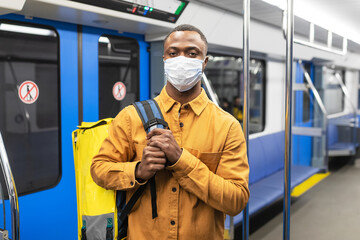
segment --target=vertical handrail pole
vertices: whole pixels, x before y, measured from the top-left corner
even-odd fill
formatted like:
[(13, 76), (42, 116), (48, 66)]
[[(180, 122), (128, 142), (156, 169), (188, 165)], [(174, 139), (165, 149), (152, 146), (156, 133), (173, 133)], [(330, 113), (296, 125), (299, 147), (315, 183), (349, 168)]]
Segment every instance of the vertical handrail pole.
[[(244, 86), (243, 90), (244, 100), (243, 111), (244, 115), (243, 120), (243, 127), (244, 133), (247, 149), (247, 157), (249, 161), (249, 127), (248, 129), (249, 123), (249, 105), (250, 83), (250, 74), (249, 69), (250, 59), (249, 38), (250, 38), (249, 34), (250, 22), (250, 0), (243, 0), (243, 59), (243, 76)], [(243, 211), (243, 220), (242, 231), (243, 235), (242, 240), (249, 240), (249, 202)]]
[(12, 228), (12, 239), (15, 240), (19, 240), (20, 238), (19, 225), (19, 214), (18, 197), (14, 179), (11, 170), (6, 151), (2, 137), (1, 132), (0, 133), (0, 162), (4, 177), (7, 187), (10, 203), (11, 208)]
[(283, 240), (290, 240), (290, 207), (291, 173), (291, 155), (292, 143), (291, 139), (292, 133), (291, 128), (292, 120), (291, 122), (292, 104), (292, 86), (293, 52), (293, 42), (294, 28), (293, 22), (294, 18), (293, 13), (293, 0), (287, 0), (287, 20), (286, 43), (286, 99), (285, 122), (285, 151), (284, 174), (284, 195), (283, 218)]

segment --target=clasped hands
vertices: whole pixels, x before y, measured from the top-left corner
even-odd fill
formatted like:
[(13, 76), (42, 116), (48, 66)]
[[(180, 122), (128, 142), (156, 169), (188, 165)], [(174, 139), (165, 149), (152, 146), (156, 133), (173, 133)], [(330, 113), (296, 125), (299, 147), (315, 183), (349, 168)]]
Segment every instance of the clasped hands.
[(135, 175), (136, 179), (141, 181), (145, 181), (149, 179), (155, 175), (159, 171), (164, 169), (167, 160), (172, 164), (176, 163), (181, 156), (182, 150), (178, 145), (171, 131), (167, 129), (156, 128), (147, 134), (147, 146), (144, 148), (141, 162), (136, 166)]

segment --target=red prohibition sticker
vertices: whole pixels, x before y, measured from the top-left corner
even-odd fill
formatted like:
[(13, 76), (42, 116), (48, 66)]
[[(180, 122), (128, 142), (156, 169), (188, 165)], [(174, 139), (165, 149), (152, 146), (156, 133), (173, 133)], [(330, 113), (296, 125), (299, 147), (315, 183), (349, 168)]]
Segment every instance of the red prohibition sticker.
[(26, 104), (30, 104), (35, 103), (39, 96), (39, 90), (38, 86), (32, 81), (28, 80), (22, 83), (18, 89), (18, 93), (20, 100)]
[(113, 96), (116, 100), (120, 101), (124, 99), (126, 95), (126, 89), (125, 85), (121, 82), (116, 82), (114, 85), (112, 90)]

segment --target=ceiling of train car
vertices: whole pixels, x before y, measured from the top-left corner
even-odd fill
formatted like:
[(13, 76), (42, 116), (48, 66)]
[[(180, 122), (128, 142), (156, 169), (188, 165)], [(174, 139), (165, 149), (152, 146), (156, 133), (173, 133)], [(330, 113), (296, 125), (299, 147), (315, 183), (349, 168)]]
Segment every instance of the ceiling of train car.
[[(282, 25), (282, 10), (275, 6), (269, 4), (260, 0), (251, 0), (251, 4), (250, 11), (251, 18), (273, 25), (281, 27)], [(239, 14), (242, 14), (243, 8), (243, 0), (225, 0), (221, 1), (215, 0), (196, 0), (200, 2), (227, 10), (228, 11)]]
[[(350, 39), (348, 42), (348, 51), (360, 53), (360, 28), (357, 26), (360, 21), (360, 0), (344, 0), (340, 1), (336, 0), (295, 0), (297, 5), (299, 2), (301, 7), (311, 6), (314, 12), (319, 11), (318, 9), (323, 10), (322, 13), (326, 12), (328, 14), (314, 24), (319, 24), (323, 26), (330, 24), (323, 21), (333, 22), (333, 25), (337, 25), (341, 32), (339, 34), (347, 37), (351, 35)], [(278, 27), (282, 27), (282, 9), (266, 2), (276, 3), (280, 1), (285, 6), (287, 0), (251, 0), (250, 12), (251, 18)], [(235, 13), (242, 14), (243, 8), (243, 0), (224, 0), (220, 1), (216, 0), (197, 0), (197, 1)], [(304, 20), (298, 17), (295, 17), (295, 33), (305, 37), (309, 35), (309, 20)], [(320, 28), (322, 27), (315, 26), (320, 38), (327, 38), (327, 30)], [(334, 33), (333, 40), (338, 46), (339, 44), (335, 41), (339, 42), (339, 35)], [(345, 28), (348, 31), (344, 31)]]

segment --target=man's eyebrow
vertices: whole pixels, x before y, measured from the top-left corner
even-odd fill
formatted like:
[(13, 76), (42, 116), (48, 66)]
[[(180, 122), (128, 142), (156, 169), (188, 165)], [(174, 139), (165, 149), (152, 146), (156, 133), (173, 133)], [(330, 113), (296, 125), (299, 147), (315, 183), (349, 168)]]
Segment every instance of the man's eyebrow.
[(196, 50), (201, 51), (201, 49), (195, 46), (190, 46), (192, 47), (187, 47), (184, 49), (189, 50)]
[(169, 49), (178, 50), (179, 48), (171, 46), (170, 45)]
[[(190, 50), (196, 50), (201, 51), (201, 49), (199, 47), (195, 46), (191, 46), (183, 48), (187, 51)], [(177, 50), (181, 49), (179, 48), (174, 46), (170, 46), (169, 49)]]

